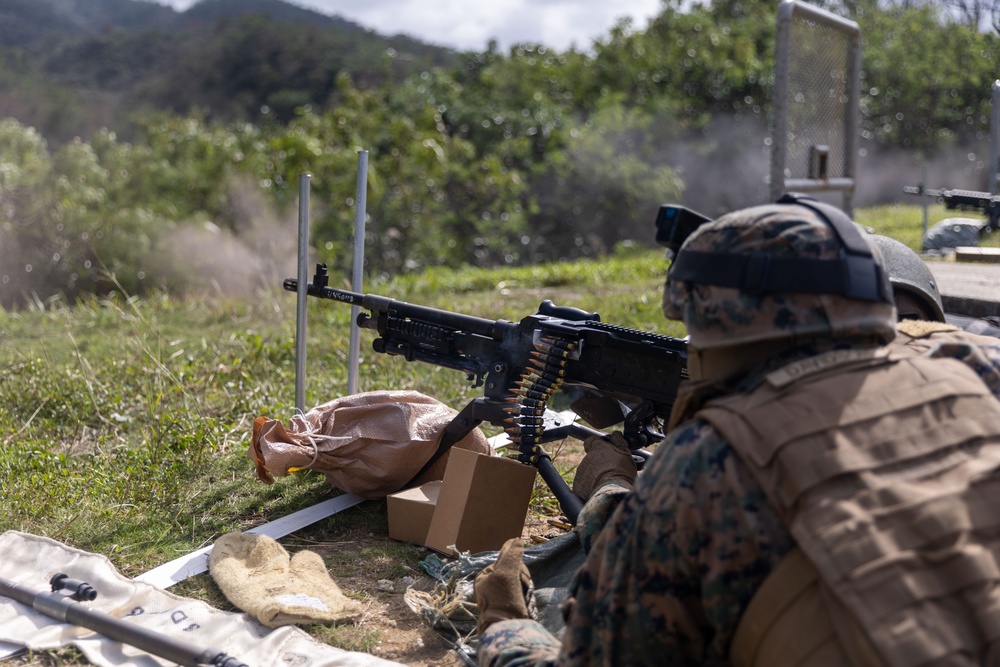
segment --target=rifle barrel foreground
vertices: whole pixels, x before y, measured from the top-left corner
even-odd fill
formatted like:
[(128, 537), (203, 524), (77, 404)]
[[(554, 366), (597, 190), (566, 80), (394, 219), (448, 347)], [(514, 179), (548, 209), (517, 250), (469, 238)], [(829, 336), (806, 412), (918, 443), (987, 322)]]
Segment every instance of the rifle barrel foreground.
[(103, 636), (135, 647), (146, 652), (166, 659), (185, 667), (197, 667), (208, 665), (219, 667), (249, 667), (221, 651), (213, 649), (204, 649), (163, 634), (85, 606), (64, 593), (43, 591), (35, 592), (6, 579), (0, 578), (0, 595), (10, 598), (58, 621), (66, 622), (92, 630)]

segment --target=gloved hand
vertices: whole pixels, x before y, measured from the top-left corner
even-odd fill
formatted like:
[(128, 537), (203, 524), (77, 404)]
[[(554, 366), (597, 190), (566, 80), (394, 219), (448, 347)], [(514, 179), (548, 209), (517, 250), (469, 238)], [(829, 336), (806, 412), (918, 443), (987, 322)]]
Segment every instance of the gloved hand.
[(477, 628), (480, 637), (488, 626), (501, 620), (532, 618), (531, 610), (534, 606), (534, 588), (530, 573), (523, 562), (524, 547), (520, 538), (511, 538), (502, 547), (495, 563), (484, 568), (476, 578), (474, 584), (474, 590), (479, 613)]
[(588, 437), (584, 442), (585, 456), (578, 466), (575, 474), (572, 491), (584, 501), (588, 500), (595, 490), (607, 482), (614, 480), (631, 489), (637, 476), (637, 470), (627, 443), (622, 433), (617, 431), (610, 434), (608, 438), (596, 435)]

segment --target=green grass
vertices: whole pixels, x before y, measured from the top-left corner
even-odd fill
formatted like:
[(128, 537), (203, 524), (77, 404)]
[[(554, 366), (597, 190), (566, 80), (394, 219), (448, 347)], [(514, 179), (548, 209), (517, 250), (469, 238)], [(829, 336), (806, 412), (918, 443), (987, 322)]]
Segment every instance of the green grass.
[[(326, 498), (331, 492), (323, 477), (308, 472), (278, 479), (271, 487), (258, 481), (246, 452), (254, 418), (262, 415), (288, 422), (293, 413), (295, 297), (277, 288), (244, 301), (180, 299), (167, 297), (90, 299), (71, 306), (55, 300), (18, 312), (0, 312), (0, 463), (4, 507), (0, 527), (44, 535), (85, 550), (104, 554), (128, 577), (211, 543), (219, 535), (270, 521)], [(662, 250), (625, 247), (605, 259), (513, 269), (434, 270), (367, 286), (369, 293), (490, 318), (518, 319), (532, 313), (543, 299), (600, 313), (605, 321), (680, 337), (682, 326), (664, 320), (659, 306), (666, 263)], [(309, 304), (307, 407), (347, 394), (350, 307), (312, 299)], [(459, 409), (479, 394), (460, 373), (376, 354), (370, 350), (371, 333), (362, 334), (361, 390), (416, 389)], [(421, 552), (408, 545), (387, 543), (384, 503), (366, 503), (307, 530), (310, 539), (335, 543), (379, 538), (360, 555), (378, 577), (392, 578), (417, 563)], [(857, 212), (859, 221), (918, 248), (922, 222), (919, 206), (891, 206)], [(210, 578), (203, 575), (182, 584), (176, 591), (226, 606)], [(326, 632), (322, 639), (361, 651), (378, 639), (362, 631), (355, 635), (339, 630)], [(331, 550), (326, 559), (335, 576), (350, 576), (350, 563)], [(553, 512), (551, 497), (540, 489), (532, 502), (539, 512)], [(935, 207), (930, 224), (949, 215)], [(363, 597), (367, 592), (348, 588), (346, 594)]]

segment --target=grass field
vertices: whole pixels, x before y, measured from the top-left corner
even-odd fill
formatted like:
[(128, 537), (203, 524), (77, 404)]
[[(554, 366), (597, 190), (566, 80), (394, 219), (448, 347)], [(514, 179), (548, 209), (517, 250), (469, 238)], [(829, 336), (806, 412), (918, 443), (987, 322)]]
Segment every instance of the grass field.
[[(307, 472), (280, 478), (270, 487), (257, 480), (247, 450), (255, 417), (268, 416), (288, 423), (294, 406), (295, 294), (276, 289), (244, 301), (157, 297), (138, 299), (117, 295), (71, 305), (53, 301), (19, 312), (0, 312), (0, 479), (4, 488), (0, 527), (45, 536), (108, 557), (123, 574), (132, 576), (209, 544), (224, 532), (244, 530), (321, 501), (332, 493), (323, 476)], [(658, 292), (667, 263), (659, 250), (625, 251), (598, 262), (558, 264), (513, 270), (429, 271), (408, 279), (367, 286), (366, 292), (485, 317), (515, 320), (533, 313), (544, 298), (602, 313), (604, 320), (678, 335), (681, 329), (661, 318)], [(348, 594), (364, 600), (379, 593), (344, 584), (362, 576), (367, 581), (398, 578), (415, 567), (426, 551), (387, 539), (385, 502), (368, 502), (309, 528), (308, 541), (355, 544), (354, 557), (331, 553), (326, 564)], [(332, 302), (309, 300), (307, 408), (347, 394), (350, 307)], [(415, 389), (458, 409), (477, 395), (461, 373), (371, 352), (372, 333), (363, 331), (360, 390)], [(370, 650), (380, 642), (378, 630), (346, 627), (313, 629), (324, 641), (353, 650)], [(172, 590), (230, 609), (208, 575), (199, 575)], [(540, 487), (534, 512), (554, 506)]]
[[(132, 576), (206, 545), (225, 532), (243, 530), (320, 501), (332, 493), (323, 477), (306, 472), (278, 479), (271, 487), (258, 481), (246, 452), (254, 419), (262, 415), (285, 421), (293, 415), (295, 296), (276, 288), (244, 302), (160, 296), (138, 299), (120, 295), (68, 305), (55, 301), (0, 315), (0, 480), (4, 489), (0, 527), (41, 535), (108, 556), (123, 574)], [(604, 321), (681, 337), (683, 328), (662, 318), (659, 294), (667, 264), (660, 250), (627, 248), (602, 260), (503, 270), (430, 270), (416, 276), (368, 286), (366, 291), (401, 300), (492, 318), (515, 320), (532, 313), (542, 299), (601, 313)], [(347, 393), (349, 306), (312, 300), (309, 305), (307, 407)], [(370, 350), (371, 332), (362, 332), (361, 390), (415, 389), (458, 409), (477, 395), (461, 373), (379, 355)], [(309, 530), (315, 540), (337, 540), (348, 534), (386, 536), (385, 503), (373, 502), (341, 514)], [(896, 206), (859, 211), (858, 221), (919, 248), (922, 219), (920, 208)], [(423, 555), (415, 547), (383, 539), (366, 558), (375, 578), (398, 576)], [(368, 650), (379, 638), (368, 633), (333, 629), (320, 632), (323, 640), (355, 650)], [(175, 589), (226, 607), (210, 578), (202, 575)], [(351, 562), (327, 561), (334, 576), (350, 576)], [(931, 224), (951, 213), (934, 206)], [(539, 491), (536, 511), (552, 506)], [(364, 598), (369, 592), (349, 589), (347, 594)], [(66, 663), (79, 662), (71, 651)]]

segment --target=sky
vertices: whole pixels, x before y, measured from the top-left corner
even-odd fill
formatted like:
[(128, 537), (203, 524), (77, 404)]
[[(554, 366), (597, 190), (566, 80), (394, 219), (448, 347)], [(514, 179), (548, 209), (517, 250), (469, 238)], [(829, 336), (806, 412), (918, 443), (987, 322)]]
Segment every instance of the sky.
[[(634, 28), (642, 29), (659, 8), (660, 0), (412, 0), (285, 0), (330, 15), (338, 15), (384, 35), (406, 34), (432, 44), (463, 50), (483, 51), (490, 39), (496, 39), (501, 51), (518, 42), (540, 43), (555, 50), (565, 50), (574, 45), (580, 50), (587, 50), (595, 39), (605, 35), (620, 17), (632, 18)], [(182, 11), (198, 0), (158, 0)]]

